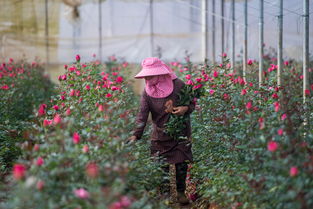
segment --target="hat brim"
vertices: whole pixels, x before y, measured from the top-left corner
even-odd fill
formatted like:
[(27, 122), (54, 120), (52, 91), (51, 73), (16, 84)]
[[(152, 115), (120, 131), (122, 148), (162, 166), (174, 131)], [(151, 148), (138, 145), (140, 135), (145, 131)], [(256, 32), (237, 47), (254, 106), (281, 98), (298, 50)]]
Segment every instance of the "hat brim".
[(151, 68), (142, 68), (142, 70), (136, 75), (133, 77), (138, 79), (146, 77), (151, 76), (163, 75), (170, 74), (170, 73), (167, 68), (166, 68), (163, 66), (157, 66), (159, 67)]

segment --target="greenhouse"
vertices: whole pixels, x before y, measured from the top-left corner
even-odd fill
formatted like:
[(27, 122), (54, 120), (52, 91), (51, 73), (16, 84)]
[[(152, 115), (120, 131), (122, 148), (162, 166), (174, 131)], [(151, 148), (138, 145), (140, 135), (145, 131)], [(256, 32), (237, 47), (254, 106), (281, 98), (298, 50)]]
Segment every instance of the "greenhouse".
[(31, 0), (0, 0), (0, 208), (13, 209), (151, 209), (182, 208), (205, 209), (313, 209), (313, 50), (312, 46), (313, 30), (313, 2), (308, 0)]

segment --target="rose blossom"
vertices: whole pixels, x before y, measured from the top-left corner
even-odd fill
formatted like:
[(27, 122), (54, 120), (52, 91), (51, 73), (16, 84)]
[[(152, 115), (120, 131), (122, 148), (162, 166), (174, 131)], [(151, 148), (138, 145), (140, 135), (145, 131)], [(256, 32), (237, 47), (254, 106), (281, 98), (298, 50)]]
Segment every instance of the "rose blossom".
[(291, 167), (289, 173), (291, 177), (293, 177), (297, 175), (298, 175), (298, 168), (296, 166), (292, 166), (294, 167)]
[(59, 106), (58, 105), (54, 105), (53, 108), (54, 110), (58, 111), (59, 110)]
[(81, 58), (80, 59), (80, 55), (76, 55), (76, 57), (75, 57), (77, 62), (79, 62)]
[(104, 111), (104, 109), (103, 105), (99, 105), (98, 108), (98, 109), (100, 112)]
[(92, 178), (96, 178), (99, 174), (99, 168), (97, 164), (95, 163), (88, 163), (86, 167), (86, 172), (87, 176), (91, 177)]
[(131, 199), (130, 201), (129, 197), (125, 196), (122, 196), (120, 200), (121, 205), (124, 207), (129, 207), (131, 204)]
[(250, 100), (246, 105), (246, 109), (248, 109), (248, 110), (252, 108), (252, 102)]
[(116, 78), (116, 83), (122, 83), (123, 81), (123, 77), (120, 76)]
[(76, 132), (74, 132), (72, 139), (74, 144), (78, 144), (80, 141), (80, 135)]
[(40, 180), (39, 180), (36, 185), (36, 187), (38, 190), (42, 190), (44, 186), (44, 181)]
[(61, 123), (62, 118), (61, 117), (59, 114), (56, 114), (54, 117), (53, 122), (56, 126), (58, 124)]
[(86, 199), (89, 198), (90, 194), (89, 196), (89, 192), (82, 188), (74, 190), (74, 192), (75, 196), (82, 199)]
[(247, 94), (247, 90), (246, 89), (242, 89), (241, 94), (242, 95), (246, 95)]
[(288, 116), (284, 113), (283, 115), (282, 113), (281, 120), (285, 120), (287, 117)]
[(22, 179), (25, 175), (26, 171), (26, 167), (22, 164), (15, 164), (13, 167), (13, 177), (17, 180), (18, 180)]
[(82, 149), (83, 153), (87, 153), (89, 150), (89, 149), (88, 145), (84, 145)]
[(66, 114), (68, 117), (71, 113), (71, 109), (69, 107), (66, 111)]
[(36, 162), (37, 167), (38, 166), (42, 166), (44, 163), (44, 159), (41, 157), (39, 157)]
[(35, 144), (33, 148), (34, 151), (38, 151), (40, 147), (39, 144)]
[(259, 121), (259, 129), (264, 129), (265, 125), (264, 122), (264, 118), (260, 117), (258, 121)]
[(272, 152), (276, 151), (278, 147), (278, 143), (274, 141), (270, 141), (269, 143), (268, 141), (267, 148), (270, 152)]

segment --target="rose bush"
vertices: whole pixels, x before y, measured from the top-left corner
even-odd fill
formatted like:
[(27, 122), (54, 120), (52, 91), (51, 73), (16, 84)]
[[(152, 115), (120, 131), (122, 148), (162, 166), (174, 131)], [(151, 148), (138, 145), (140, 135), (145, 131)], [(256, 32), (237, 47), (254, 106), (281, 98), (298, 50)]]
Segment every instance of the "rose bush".
[(31, 208), (106, 208), (114, 209), (124, 208), (161, 208), (166, 207), (162, 202), (154, 198), (156, 194), (156, 188), (161, 181), (162, 171), (157, 163), (152, 161), (148, 152), (146, 140), (133, 145), (125, 145), (125, 141), (129, 136), (134, 124), (134, 115), (137, 111), (138, 105), (138, 99), (124, 79), (128, 72), (126, 63), (120, 64), (112, 59), (103, 65), (96, 62), (88, 63), (80, 63), (80, 57), (76, 56), (76, 62), (69, 66), (65, 66), (67, 72), (59, 77), (60, 83), (58, 90), (58, 95), (52, 97), (51, 104), (42, 104), (38, 107), (37, 116), (37, 123), (33, 126), (36, 131), (29, 140), (24, 143), (25, 150), (19, 163), (14, 166), (11, 184), (13, 189), (9, 195), (11, 199), (4, 204), (5, 208), (14, 208), (18, 207)]
[(277, 65), (270, 64), (271, 58), (267, 57), (265, 66), (270, 67), (264, 72), (265, 82), (260, 89), (257, 82), (257, 63), (248, 62), (250, 70), (246, 81), (232, 71), (227, 59), (221, 65), (206, 67), (206, 72), (210, 77), (210, 83), (205, 86), (205, 96), (198, 100), (198, 110), (193, 116), (193, 148), (195, 160), (191, 171), (200, 196), (199, 203), (201, 208), (207, 202), (215, 202), (222, 207), (231, 208), (313, 208), (313, 202), (313, 139), (313, 127), (312, 121), (313, 103), (312, 99), (313, 87), (312, 82), (306, 91), (307, 97), (307, 103), (303, 105), (302, 92), (302, 68), (296, 67), (296, 62), (285, 63), (282, 75), (282, 87), (277, 87), (276, 82), (276, 75)]
[(53, 94), (54, 85), (44, 74), (44, 70), (42, 66), (35, 62), (29, 64), (25, 62), (15, 62), (12, 58), (7, 62), (3, 62), (0, 66), (0, 143), (0, 166), (1, 180), (6, 172), (11, 169), (12, 164), (21, 153), (19, 147), (14, 144), (21, 142), (29, 136), (27, 131), (31, 125), (31, 122), (33, 118), (33, 111), (40, 103), (47, 102)]
[[(302, 73), (298, 63), (294, 61), (285, 62), (282, 76), (283, 86), (276, 86), (276, 66), (272, 55), (265, 56), (265, 83), (259, 88), (257, 81), (258, 77), (257, 62), (252, 60), (248, 61), (247, 81), (234, 73), (224, 53), (224, 62), (215, 66), (206, 64), (198, 65), (192, 64), (187, 56), (186, 63), (172, 62), (171, 67), (191, 87), (196, 88), (202, 83), (201, 90), (204, 95), (196, 101), (196, 110), (192, 115), (194, 163), (190, 167), (187, 181), (189, 198), (195, 200), (196, 208), (207, 208), (209, 203), (215, 203), (224, 208), (284, 208), (312, 208), (313, 204), (313, 130), (312, 123), (313, 103), (312, 99), (313, 85), (305, 91), (307, 95), (307, 103), (303, 106), (302, 93)], [(50, 103), (41, 103), (38, 107), (32, 130), (28, 134), (28, 140), (23, 143), (23, 156), (13, 167), (9, 186), (13, 188), (9, 195), (11, 200), (1, 204), (6, 208), (26, 207), (33, 208), (167, 208), (164, 201), (157, 200), (156, 189), (162, 181), (162, 171), (159, 164), (150, 159), (147, 142), (143, 140), (129, 146), (124, 143), (134, 126), (139, 100), (134, 94), (128, 83), (128, 63), (119, 63), (113, 55), (104, 66), (96, 62), (80, 63), (80, 57), (76, 55), (76, 62), (66, 67), (66, 73), (59, 77), (58, 95), (52, 97)]]

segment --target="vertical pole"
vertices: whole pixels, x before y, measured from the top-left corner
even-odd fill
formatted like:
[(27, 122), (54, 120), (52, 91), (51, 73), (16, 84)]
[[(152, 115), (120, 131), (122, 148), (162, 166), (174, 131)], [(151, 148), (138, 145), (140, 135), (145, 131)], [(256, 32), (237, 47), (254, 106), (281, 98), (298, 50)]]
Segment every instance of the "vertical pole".
[(259, 86), (260, 88), (263, 82), (263, 69), (264, 65), (263, 61), (264, 47), (264, 4), (263, 0), (259, 0), (260, 6), (259, 26)]
[[(222, 52), (220, 53), (224, 53), (224, 18), (223, 20), (224, 16), (224, 0), (221, 0), (221, 17), (222, 15), (221, 20), (221, 50)], [(223, 56), (222, 58), (222, 63), (223, 61)]]
[(231, 63), (232, 61), (231, 65), (234, 71), (235, 69), (235, 0), (233, 0), (231, 1), (232, 17), (232, 58)]
[(212, 0), (212, 61), (214, 65), (215, 63), (215, 55), (216, 57), (215, 50), (215, 0)]
[(208, 11), (208, 5), (207, 0), (202, 0), (202, 36), (203, 34), (202, 41), (202, 48), (203, 52), (202, 53), (203, 57), (203, 61), (204, 61), (208, 58), (207, 54), (208, 40), (208, 15), (207, 9)]
[(109, 0), (109, 8), (110, 6), (109, 13), (110, 21), (108, 21), (109, 26), (108, 29), (108, 34), (110, 37), (113, 36), (113, 28), (114, 12), (114, 4), (113, 0)]
[(49, 18), (48, 11), (48, 0), (45, 0), (45, 34), (46, 50), (46, 68), (48, 71), (49, 66), (48, 66), (50, 61), (49, 58), (49, 27), (48, 16)]
[(247, 6), (248, 4), (247, 0), (245, 0), (244, 5), (244, 37), (243, 58), (243, 70), (242, 75), (244, 80), (246, 81), (246, 76), (247, 64), (247, 60), (248, 46), (247, 48), (248, 40), (248, 23)]
[(153, 0), (150, 0), (150, 45), (151, 49), (150, 54), (151, 52), (151, 57), (155, 56), (154, 55), (154, 33), (153, 28), (154, 30), (153, 19)]
[(279, 27), (278, 36), (278, 58), (277, 56), (278, 60), (277, 60), (278, 62), (277, 79), (277, 85), (280, 86), (281, 86), (281, 80), (282, 62), (282, 58), (283, 36), (283, 0), (280, 0), (279, 3), (279, 7), (278, 24), (278, 29)]
[(303, 11), (304, 15), (303, 16), (304, 20), (303, 37), (303, 101), (305, 104), (306, 100), (306, 97), (305, 90), (310, 88), (309, 87), (308, 71), (309, 57), (309, 0), (303, 0)]
[(99, 21), (99, 59), (101, 63), (102, 60), (102, 7), (101, 0), (98, 0), (98, 5)]

